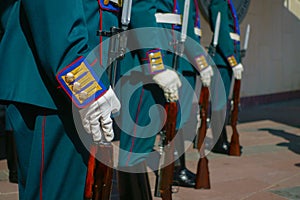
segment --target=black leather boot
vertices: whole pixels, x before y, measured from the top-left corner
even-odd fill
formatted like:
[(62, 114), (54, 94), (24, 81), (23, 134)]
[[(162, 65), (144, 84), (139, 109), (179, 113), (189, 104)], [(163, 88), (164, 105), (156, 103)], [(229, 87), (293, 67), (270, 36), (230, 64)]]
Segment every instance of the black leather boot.
[(216, 143), (212, 149), (211, 151), (215, 153), (226, 154), (230, 153), (229, 152), (229, 143), (227, 138), (227, 134), (225, 126), (224, 126), (222, 130), (221, 134), (218, 139)]
[[(118, 185), (120, 200), (152, 200), (151, 190), (148, 176), (145, 163), (143, 162), (131, 167), (133, 167), (134, 168), (128, 167), (120, 167), (117, 173), (117, 177)], [(141, 171), (141, 169), (145, 171), (144, 173), (134, 173), (134, 171)]]
[(175, 142), (175, 149), (176, 147), (175, 157), (177, 156), (178, 158), (178, 154), (180, 155), (178, 159), (175, 161), (174, 174), (173, 181), (173, 185), (178, 186), (187, 187), (191, 187), (192, 189), (195, 185), (195, 181), (196, 175), (192, 172), (186, 168), (185, 162), (184, 143), (184, 139), (182, 131), (178, 131), (177, 134)]
[(14, 183), (18, 183), (17, 162), (17, 158), (16, 147), (13, 135), (13, 131), (6, 131), (6, 146), (7, 158), (7, 162), (9, 173), (9, 182)]
[[(178, 186), (194, 188), (195, 184), (195, 180), (196, 176), (195, 174), (186, 168), (185, 164), (175, 165), (175, 167), (173, 181), (173, 185)], [(181, 164), (183, 159), (183, 162), (185, 162), (185, 156), (184, 154), (179, 158), (180, 162)]]

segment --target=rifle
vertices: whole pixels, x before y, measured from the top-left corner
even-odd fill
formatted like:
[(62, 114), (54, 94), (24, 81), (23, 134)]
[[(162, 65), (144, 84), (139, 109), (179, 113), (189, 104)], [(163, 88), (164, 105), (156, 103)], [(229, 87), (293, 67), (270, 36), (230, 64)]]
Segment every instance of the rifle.
[(107, 64), (108, 66), (107, 71), (108, 77), (111, 83), (112, 88), (114, 88), (116, 78), (116, 74), (118, 62), (120, 59), (124, 58), (126, 52), (127, 42), (127, 33), (126, 31), (130, 22), (132, 4), (132, 0), (126, 0), (128, 1), (123, 1), (123, 4), (121, 20), (121, 28), (116, 27), (112, 27), (111, 26), (110, 31), (105, 31), (101, 30), (97, 31), (97, 35), (111, 37), (109, 43), (108, 59)]
[[(113, 168), (113, 147), (111, 143), (107, 142), (102, 142), (99, 144), (92, 144), (90, 148), (90, 155), (89, 159), (85, 187), (84, 196), (85, 200), (109, 200), (112, 187)], [(125, 55), (127, 44), (127, 36), (126, 32), (121, 34), (119, 33), (126, 31), (130, 22), (132, 0), (128, 0), (123, 2), (121, 22), (122, 26), (121, 28), (113, 27), (110, 28), (110, 31), (103, 31), (101, 30), (97, 31), (97, 35), (106, 36), (110, 37), (113, 36), (115, 37), (110, 38), (108, 57), (107, 64), (108, 62), (108, 76), (111, 83), (112, 88), (114, 88), (116, 76), (116, 71), (119, 59), (122, 59)], [(96, 159), (97, 154), (102, 157), (101, 162)]]
[[(85, 187), (84, 196), (85, 200), (109, 200), (112, 186), (113, 166), (113, 147), (111, 143), (102, 143), (97, 145), (93, 144), (91, 145), (90, 152), (91, 154), (88, 162), (88, 166)], [(95, 158), (101, 156), (102, 158), (100, 162), (99, 160)]]
[(169, 102), (165, 104), (165, 109), (167, 113), (167, 119), (163, 129), (161, 132), (162, 143), (160, 149), (160, 153), (161, 157), (160, 162), (160, 166), (162, 166), (167, 163), (169, 163), (168, 165), (162, 168), (159, 168), (158, 173), (156, 180), (155, 189), (154, 195), (157, 197), (161, 197), (164, 200), (171, 200), (172, 198), (172, 186), (173, 182), (174, 164), (174, 151), (175, 149), (173, 140), (175, 136), (176, 128), (177, 106), (177, 102)]
[(199, 104), (201, 107), (200, 111), (201, 121), (201, 125), (198, 130), (198, 137), (197, 148), (200, 154), (200, 157), (198, 162), (196, 178), (195, 189), (199, 189), (203, 188), (206, 189), (210, 189), (209, 171), (208, 168), (208, 160), (205, 154), (205, 148), (204, 141), (206, 136), (207, 126), (207, 117), (209, 101), (209, 88), (205, 86), (202, 86), (199, 100)]
[[(239, 134), (237, 130), (238, 113), (239, 109), (240, 101), (240, 92), (241, 80), (235, 79), (234, 80), (234, 85), (232, 93), (233, 97), (231, 101), (232, 110), (231, 111), (231, 121), (230, 119), (232, 130), (232, 134), (229, 151), (229, 155), (236, 156), (240, 156), (241, 154), (241, 152), (239, 140)], [(242, 54), (243, 58), (247, 49), (250, 31), (250, 25), (248, 24), (246, 32), (244, 47), (243, 51), (242, 49), (243, 55)]]
[(239, 139), (239, 134), (236, 127), (238, 119), (238, 114), (240, 98), (240, 90), (241, 80), (235, 79), (234, 82), (233, 95), (232, 104), (233, 108), (231, 112), (231, 120), (232, 134), (229, 151), (229, 155), (236, 156), (240, 156), (241, 154)]
[[(156, 180), (154, 196), (160, 197), (164, 200), (171, 200), (173, 191), (172, 189), (174, 170), (174, 153), (175, 149), (174, 145), (174, 141), (172, 142), (175, 136), (176, 132), (176, 121), (178, 109), (177, 106), (177, 102), (166, 102), (165, 109), (167, 113), (167, 117), (165, 125), (162, 132), (161, 130), (162, 146), (160, 152), (161, 155), (160, 164), (170, 163), (165, 167), (160, 170), (161, 164), (159, 168), (158, 173)], [(173, 67), (176, 71), (178, 67), (178, 58), (183, 56), (184, 46), (185, 41), (187, 36), (186, 37), (188, 23), (188, 19), (190, 4), (190, 0), (185, 0), (181, 32), (179, 41), (176, 40), (174, 43), (176, 46), (174, 58), (173, 63)]]
[[(205, 146), (204, 141), (206, 136), (207, 128), (207, 121), (209, 102), (209, 90), (208, 86), (206, 86), (202, 85), (201, 91), (198, 104), (199, 104), (200, 108), (201, 125), (198, 129), (197, 148), (200, 154), (200, 157), (198, 162), (195, 187), (197, 189), (205, 188), (203, 189), (210, 189), (209, 171), (208, 168), (208, 160), (205, 154)], [(212, 44), (209, 49), (209, 53), (212, 57), (213, 56), (215, 55), (216, 47), (218, 43), (218, 37), (219, 33), (221, 16), (220, 11), (217, 16), (215, 28), (215, 32), (213, 42), (213, 46)], [(207, 67), (208, 65), (204, 56), (200, 56), (200, 59), (198, 59), (198, 64), (199, 66), (203, 66), (203, 68)]]

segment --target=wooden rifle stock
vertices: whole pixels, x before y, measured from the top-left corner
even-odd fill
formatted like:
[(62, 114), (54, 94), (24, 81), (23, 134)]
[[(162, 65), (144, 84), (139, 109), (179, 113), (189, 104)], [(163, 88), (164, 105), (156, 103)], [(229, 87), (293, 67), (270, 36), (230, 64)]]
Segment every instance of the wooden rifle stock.
[[(91, 146), (86, 179), (84, 195), (85, 200), (109, 200), (112, 187), (113, 169), (113, 149), (112, 144), (108, 143), (106, 144), (100, 144), (98, 145), (94, 144)], [(96, 159), (97, 155), (102, 156), (102, 163)]]
[(235, 79), (233, 93), (233, 108), (231, 114), (231, 120), (232, 134), (229, 151), (229, 155), (238, 156), (242, 155), (241, 154), (239, 139), (239, 135), (237, 129), (238, 114), (240, 99), (240, 90), (241, 80)]
[(85, 200), (89, 200), (92, 199), (93, 195), (94, 176), (94, 171), (96, 163), (96, 159), (95, 156), (97, 151), (97, 147), (94, 145), (92, 145), (90, 149), (90, 156), (89, 156), (87, 172), (85, 186), (84, 196)]
[(157, 180), (160, 180), (156, 183), (160, 185), (158, 185), (159, 192), (155, 192), (155, 196), (161, 197), (164, 200), (171, 200), (172, 198), (172, 186), (173, 182), (174, 164), (174, 152), (175, 148), (174, 145), (174, 141), (171, 141), (175, 138), (177, 111), (177, 103), (175, 102), (169, 102), (165, 104), (165, 109), (167, 113), (167, 119), (163, 130), (165, 133), (165, 137), (166, 135), (165, 142), (164, 147), (165, 155), (161, 158), (164, 159), (163, 163), (169, 163), (168, 165), (161, 169), (160, 169)]
[(199, 100), (199, 104), (201, 107), (200, 111), (201, 119), (201, 125), (198, 129), (198, 134), (197, 149), (199, 150), (200, 156), (198, 163), (196, 178), (195, 189), (202, 189), (200, 188), (206, 189), (210, 189), (209, 171), (208, 168), (208, 160), (205, 154), (205, 146), (204, 141), (206, 136), (207, 128), (207, 117), (209, 102), (209, 88), (204, 86), (202, 86), (201, 92)]

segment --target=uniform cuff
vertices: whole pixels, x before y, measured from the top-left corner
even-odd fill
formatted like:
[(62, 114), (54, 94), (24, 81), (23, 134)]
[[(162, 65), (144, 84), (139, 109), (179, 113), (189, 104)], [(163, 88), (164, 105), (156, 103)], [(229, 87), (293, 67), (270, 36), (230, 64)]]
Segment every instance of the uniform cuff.
[(195, 57), (195, 59), (194, 59), (197, 71), (199, 72), (203, 70), (207, 67), (209, 66), (207, 62), (206, 57), (205, 58), (204, 54), (202, 54), (200, 55)]
[(89, 64), (82, 56), (60, 71), (58, 73), (56, 77), (61, 87), (68, 96), (72, 101), (78, 108), (83, 108), (90, 104), (101, 97), (107, 90), (106, 86), (103, 83)]
[(162, 50), (157, 49), (151, 50), (150, 50), (146, 52), (146, 58), (142, 60), (145, 60), (148, 67), (148, 72), (151, 74), (156, 74), (165, 70), (165, 65), (164, 67), (163, 59), (161, 51)]
[(237, 65), (238, 64), (236, 59), (234, 55), (230, 55), (232, 56), (227, 57), (227, 60), (230, 66), (233, 67)]

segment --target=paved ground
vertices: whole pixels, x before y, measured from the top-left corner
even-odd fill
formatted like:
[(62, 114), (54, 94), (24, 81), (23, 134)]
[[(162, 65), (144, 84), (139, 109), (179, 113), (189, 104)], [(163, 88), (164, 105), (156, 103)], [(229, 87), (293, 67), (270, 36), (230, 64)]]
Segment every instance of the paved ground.
[[(172, 195), (174, 200), (199, 200), (203, 199), (238, 200), (264, 200), (268, 199), (277, 200), (282, 200), (286, 199), (293, 200), (300, 200), (300, 120), (299, 116), (300, 110), (300, 97), (299, 99), (242, 109), (240, 113), (240, 118), (238, 128), (240, 135), (240, 142), (243, 146), (243, 153), (241, 157), (234, 157), (211, 153), (208, 155), (209, 163), (210, 179), (211, 189), (207, 190), (198, 190), (180, 187), (178, 193)], [(0, 162), (0, 200), (14, 200), (18, 199), (17, 185), (9, 183), (7, 179), (8, 174), (5, 159)], [(191, 147), (186, 154), (187, 156), (187, 165), (189, 169), (195, 172), (199, 156), (197, 151)], [(151, 186), (154, 186), (155, 177), (153, 173), (149, 172)], [(230, 133), (230, 127), (228, 127), (228, 133)], [(159, 198), (153, 198), (158, 200)]]

